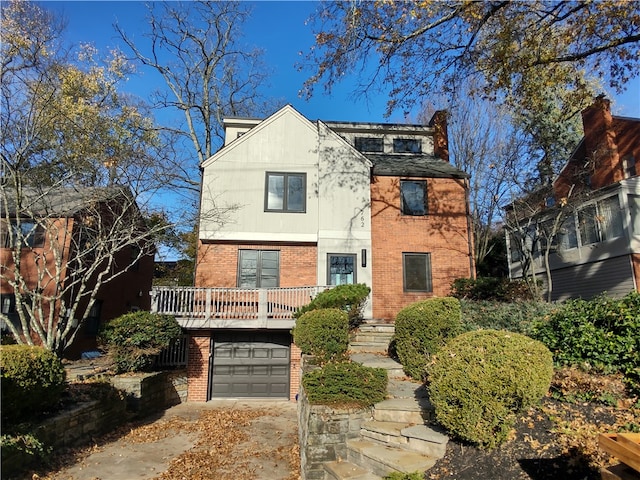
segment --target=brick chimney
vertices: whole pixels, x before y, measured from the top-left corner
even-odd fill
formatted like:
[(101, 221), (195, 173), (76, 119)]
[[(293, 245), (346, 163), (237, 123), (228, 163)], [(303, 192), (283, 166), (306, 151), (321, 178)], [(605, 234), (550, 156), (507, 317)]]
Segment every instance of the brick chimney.
[(617, 145), (617, 135), (613, 123), (610, 107), (610, 101), (603, 96), (598, 96), (593, 105), (583, 110), (582, 114), (586, 160), (591, 173), (591, 186), (594, 190), (616, 182), (623, 179), (623, 171)]
[(429, 126), (434, 128), (434, 134), (433, 138), (434, 144), (434, 155), (447, 162), (449, 162), (447, 119), (448, 114), (446, 110), (437, 110), (434, 114), (429, 122)]

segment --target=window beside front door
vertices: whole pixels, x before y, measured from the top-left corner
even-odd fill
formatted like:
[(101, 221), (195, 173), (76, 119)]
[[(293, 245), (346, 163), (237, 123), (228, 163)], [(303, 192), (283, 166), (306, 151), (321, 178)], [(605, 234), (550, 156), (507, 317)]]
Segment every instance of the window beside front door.
[(401, 196), (401, 210), (403, 215), (420, 216), (427, 215), (427, 182), (423, 180), (400, 180)]
[(238, 287), (243, 288), (270, 288), (279, 286), (279, 251), (265, 250), (239, 250), (238, 271)]
[(431, 262), (430, 253), (403, 253), (403, 280), (405, 292), (432, 292)]
[(267, 172), (266, 177), (265, 200), (265, 211), (270, 212), (283, 212), (304, 213), (306, 210), (306, 173), (289, 173)]
[(328, 266), (327, 285), (335, 285), (352, 284), (356, 283), (356, 254), (328, 254)]

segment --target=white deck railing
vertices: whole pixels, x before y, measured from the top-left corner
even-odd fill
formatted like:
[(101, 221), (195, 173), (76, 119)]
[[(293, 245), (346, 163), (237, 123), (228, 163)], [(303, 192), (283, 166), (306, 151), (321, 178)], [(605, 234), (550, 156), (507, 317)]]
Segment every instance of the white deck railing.
[(277, 319), (288, 320), (293, 318), (293, 314), (298, 308), (307, 304), (320, 292), (328, 288), (321, 286), (256, 289), (185, 287), (153, 287), (151, 311), (158, 313), (172, 315), (178, 318), (201, 319), (205, 320), (218, 319), (234, 319), (267, 321), (269, 319)]

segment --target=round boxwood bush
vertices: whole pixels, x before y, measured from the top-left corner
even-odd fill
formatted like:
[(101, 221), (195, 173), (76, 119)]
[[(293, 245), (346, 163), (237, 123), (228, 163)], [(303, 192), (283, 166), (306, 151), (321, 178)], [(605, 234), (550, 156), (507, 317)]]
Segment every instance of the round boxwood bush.
[(140, 371), (148, 371), (153, 367), (155, 356), (170, 345), (171, 341), (178, 338), (182, 332), (181, 328), (173, 316), (157, 314), (144, 311), (139, 311), (126, 314), (109, 321), (103, 328), (100, 334), (101, 341), (105, 344), (114, 362), (116, 373)]
[(65, 370), (59, 358), (51, 351), (38, 346), (18, 345), (2, 345), (0, 349), (0, 374), (2, 409), (2, 418), (5, 425), (18, 423), (27, 418), (45, 412), (56, 405), (65, 388)]
[(553, 362), (551, 353), (543, 344), (524, 335), (505, 331), (485, 330), (468, 332), (451, 340), (435, 356), (428, 370), (430, 399), (434, 406), (437, 420), (447, 429), (459, 437), (485, 448), (493, 448), (506, 440), (518, 413), (537, 403), (549, 389), (553, 373)]
[(349, 324), (352, 329), (356, 327), (362, 322), (362, 311), (367, 298), (370, 292), (370, 288), (364, 284), (346, 284), (336, 286), (320, 293), (308, 304), (298, 309), (294, 314), (295, 318), (299, 318), (304, 314), (312, 310), (330, 308), (337, 308), (347, 313), (349, 320)]
[(385, 369), (368, 367), (355, 362), (345, 362), (331, 362), (320, 368), (310, 371), (303, 376), (302, 383), (308, 399), (311, 404), (315, 404), (335, 406), (351, 406), (364, 407), (372, 405), (386, 399), (387, 373)]
[(349, 322), (347, 313), (335, 308), (321, 309), (309, 311), (298, 318), (292, 332), (295, 344), (306, 354), (314, 355), (319, 363), (324, 363), (331, 360), (338, 359), (344, 356), (348, 348), (349, 339), (348, 335), (349, 329)]
[(399, 360), (406, 374), (415, 379), (422, 380), (425, 375), (425, 370), (430, 356), (445, 344), (447, 340), (461, 332), (461, 312), (459, 300), (449, 297), (434, 298), (412, 304), (401, 310), (396, 317), (394, 338), (392, 342)]

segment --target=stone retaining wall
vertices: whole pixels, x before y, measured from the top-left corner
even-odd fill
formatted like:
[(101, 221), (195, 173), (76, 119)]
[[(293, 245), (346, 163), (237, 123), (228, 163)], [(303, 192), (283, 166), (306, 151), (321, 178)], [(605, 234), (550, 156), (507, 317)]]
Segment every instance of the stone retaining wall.
[(298, 422), (302, 480), (325, 480), (323, 463), (347, 458), (347, 440), (359, 437), (361, 425), (372, 417), (372, 408), (335, 408), (319, 405), (311, 405), (308, 400), (301, 386), (298, 398)]
[(116, 388), (125, 392), (127, 401), (127, 410), (138, 416), (143, 416), (187, 401), (187, 377), (185, 371), (165, 371), (163, 372), (143, 373), (113, 376), (110, 380), (111, 384)]

